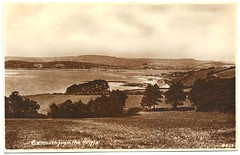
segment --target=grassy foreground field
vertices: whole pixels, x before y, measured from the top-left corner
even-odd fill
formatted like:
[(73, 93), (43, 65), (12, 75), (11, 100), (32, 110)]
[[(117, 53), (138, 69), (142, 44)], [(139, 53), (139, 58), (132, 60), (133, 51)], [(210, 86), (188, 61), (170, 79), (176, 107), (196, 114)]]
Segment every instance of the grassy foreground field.
[(7, 149), (81, 149), (93, 148), (100, 149), (169, 149), (204, 148), (235, 148), (235, 116), (231, 114), (210, 113), (192, 112), (184, 112), (169, 111), (165, 112), (142, 112), (137, 115), (131, 117), (111, 118), (100, 118), (78, 119), (6, 119), (5, 124), (5, 145)]

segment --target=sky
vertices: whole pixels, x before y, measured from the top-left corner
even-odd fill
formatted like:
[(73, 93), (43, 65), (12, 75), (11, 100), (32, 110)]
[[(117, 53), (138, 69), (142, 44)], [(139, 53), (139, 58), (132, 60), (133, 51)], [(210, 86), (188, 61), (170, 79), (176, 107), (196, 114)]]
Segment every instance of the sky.
[(182, 58), (192, 58), (200, 60), (217, 60), (234, 62), (237, 43), (237, 29), (236, 4), (183, 4), (135, 3), (120, 3), (116, 4), (110, 3), (25, 3), (5, 3), (3, 9), (3, 34), (4, 50), (5, 56), (26, 56), (30, 57), (35, 56), (39, 57), (93, 55), (105, 55), (121, 57), (142, 58), (171, 58), (175, 59)]

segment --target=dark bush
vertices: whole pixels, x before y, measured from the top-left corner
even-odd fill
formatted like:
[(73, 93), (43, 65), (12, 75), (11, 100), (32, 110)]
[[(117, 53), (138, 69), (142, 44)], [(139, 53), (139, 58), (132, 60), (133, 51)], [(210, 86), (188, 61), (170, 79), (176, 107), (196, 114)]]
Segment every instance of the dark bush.
[(191, 107), (193, 106), (188, 107), (184, 106), (186, 107), (179, 107), (176, 109), (174, 110), (181, 111), (192, 111), (196, 110), (196, 107)]
[(142, 108), (140, 107), (131, 107), (133, 108), (129, 108), (126, 113), (127, 113), (128, 116), (136, 115), (138, 112), (142, 111)]
[(143, 110), (149, 112), (154, 111), (170, 111), (172, 109), (166, 108), (156, 108), (152, 109), (145, 109)]

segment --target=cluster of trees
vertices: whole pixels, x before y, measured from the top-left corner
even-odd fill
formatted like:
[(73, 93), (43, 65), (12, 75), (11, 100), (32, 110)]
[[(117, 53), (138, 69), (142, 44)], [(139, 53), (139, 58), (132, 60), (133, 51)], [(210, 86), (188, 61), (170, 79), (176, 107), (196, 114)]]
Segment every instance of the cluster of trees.
[(8, 97), (5, 96), (5, 117), (7, 118), (11, 118), (28, 117), (41, 117), (41, 115), (37, 112), (40, 107), (40, 105), (36, 102), (32, 100), (25, 98), (27, 99), (23, 99), (19, 94), (19, 92), (15, 91)]
[(215, 78), (211, 78), (213, 79), (198, 80), (195, 82), (190, 92), (189, 93), (189, 98), (192, 103), (197, 107), (197, 111), (204, 111), (204, 112), (208, 111), (229, 112), (235, 112), (235, 78), (225, 79)]
[(72, 102), (71, 100), (67, 100), (61, 104), (57, 105), (54, 103), (50, 105), (50, 111), (48, 112), (48, 116), (54, 118), (74, 118), (95, 117), (100, 117), (115, 116), (119, 116), (123, 114), (123, 109), (125, 106), (126, 101), (127, 97), (126, 93), (122, 91), (117, 90), (109, 93), (109, 96), (102, 95), (101, 97), (97, 97), (95, 100), (91, 100), (86, 104), (84, 104), (81, 100), (77, 102)]
[(157, 84), (153, 85), (148, 84), (144, 92), (143, 97), (141, 101), (141, 106), (145, 108), (147, 107), (149, 109), (153, 108), (154, 111), (155, 107), (155, 106), (162, 102), (161, 100), (165, 94), (166, 102), (172, 105), (173, 109), (177, 109), (177, 106), (181, 106), (186, 99), (186, 95), (188, 94), (183, 91), (184, 89), (183, 85), (179, 83), (176, 84), (171, 86), (169, 90), (168, 91), (164, 93), (160, 91), (158, 86)]
[(66, 93), (67, 94), (93, 94), (97, 95), (108, 94), (109, 92), (109, 86), (107, 81), (99, 79), (100, 80), (96, 80), (90, 81), (89, 82), (77, 85), (78, 84), (74, 84), (67, 88)]
[[(212, 77), (210, 78), (197, 80), (193, 85), (189, 93), (184, 92), (184, 86), (179, 82), (172, 85), (166, 93), (162, 93), (157, 85), (148, 85), (145, 90), (144, 95), (141, 102), (141, 106), (144, 107), (153, 108), (161, 102), (162, 95), (165, 95), (166, 102), (172, 105), (173, 109), (186, 110), (187, 107), (183, 108), (178, 106), (182, 106), (187, 97), (193, 104), (197, 111), (207, 112), (211, 111), (224, 112), (230, 112), (235, 113), (235, 78), (225, 79), (221, 79), (217, 77)], [(189, 107), (189, 109), (195, 109), (190, 107)]]

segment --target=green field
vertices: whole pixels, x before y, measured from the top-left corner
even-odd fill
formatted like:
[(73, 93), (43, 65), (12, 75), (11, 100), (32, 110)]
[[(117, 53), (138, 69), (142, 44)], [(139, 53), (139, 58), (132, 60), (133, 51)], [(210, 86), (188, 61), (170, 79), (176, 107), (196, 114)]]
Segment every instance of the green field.
[[(174, 149), (199, 148), (235, 148), (235, 136), (236, 132), (235, 127), (235, 115), (231, 114), (216, 113), (184, 112), (169, 111), (165, 112), (141, 112), (137, 115), (131, 117), (109, 118), (68, 119), (5, 119), (6, 143), (6, 149), (66, 149), (70, 148), (81, 149), (93, 148), (100, 149)], [(58, 141), (62, 142), (57, 146)], [(56, 143), (49, 144), (51, 141)]]

